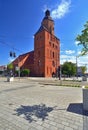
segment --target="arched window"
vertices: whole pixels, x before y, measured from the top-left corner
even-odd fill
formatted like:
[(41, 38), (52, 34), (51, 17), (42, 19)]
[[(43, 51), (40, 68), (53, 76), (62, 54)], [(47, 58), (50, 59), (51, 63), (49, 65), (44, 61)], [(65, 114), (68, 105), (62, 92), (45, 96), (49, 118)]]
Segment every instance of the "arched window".
[(54, 47), (54, 42), (53, 44), (53, 49)]
[(55, 63), (56, 62), (52, 61), (52, 66), (55, 67)]
[(53, 59), (54, 57), (54, 51), (53, 53)]

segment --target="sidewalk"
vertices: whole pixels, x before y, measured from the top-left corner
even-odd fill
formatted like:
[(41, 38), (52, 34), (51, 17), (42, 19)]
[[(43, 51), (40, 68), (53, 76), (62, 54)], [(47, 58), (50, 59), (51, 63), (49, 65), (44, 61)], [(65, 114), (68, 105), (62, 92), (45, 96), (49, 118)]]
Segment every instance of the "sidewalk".
[(0, 79), (0, 130), (88, 130), (88, 116), (83, 112), (82, 107), (82, 92), (81, 88), (64, 87), (40, 84), (38, 80), (36, 81), (31, 79), (17, 80), (14, 82), (8, 82), (7, 83), (5, 79)]

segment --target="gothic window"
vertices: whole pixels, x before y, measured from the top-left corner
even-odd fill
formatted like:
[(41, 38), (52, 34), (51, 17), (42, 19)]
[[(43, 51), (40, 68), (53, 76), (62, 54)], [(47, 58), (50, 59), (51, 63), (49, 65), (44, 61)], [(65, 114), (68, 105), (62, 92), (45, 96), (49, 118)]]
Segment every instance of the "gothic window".
[(53, 43), (53, 47), (54, 49), (54, 45)]
[(52, 61), (52, 66), (55, 67), (55, 63), (56, 62)]
[(53, 59), (54, 57), (54, 51), (53, 53)]

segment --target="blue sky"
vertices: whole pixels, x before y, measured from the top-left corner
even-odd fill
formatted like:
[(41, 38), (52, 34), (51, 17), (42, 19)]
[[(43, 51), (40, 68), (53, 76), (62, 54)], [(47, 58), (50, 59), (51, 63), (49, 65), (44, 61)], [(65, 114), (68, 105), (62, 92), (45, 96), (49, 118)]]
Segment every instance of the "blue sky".
[[(41, 24), (41, 22), (45, 14), (44, 14), (46, 9), (48, 9), (51, 11), (51, 15), (53, 19), (55, 22), (55, 35), (60, 39), (61, 45), (61, 55), (60, 60), (61, 58), (61, 63), (64, 63), (66, 61), (76, 62), (76, 57), (80, 52), (80, 46), (77, 46), (75, 40), (77, 34), (80, 34), (84, 24), (85, 24), (88, 19), (88, 0), (36, 0), (38, 1), (32, 0), (33, 1), (27, 0), (0, 0), (0, 65), (5, 65), (7, 64), (12, 60), (9, 55), (9, 51), (15, 51), (17, 56), (23, 53), (29, 52), (30, 51), (34, 49), (34, 41), (33, 36), (39, 28)], [(88, 67), (88, 56), (84, 56), (86, 57), (82, 57), (78, 58), (78, 65), (87, 65)]]

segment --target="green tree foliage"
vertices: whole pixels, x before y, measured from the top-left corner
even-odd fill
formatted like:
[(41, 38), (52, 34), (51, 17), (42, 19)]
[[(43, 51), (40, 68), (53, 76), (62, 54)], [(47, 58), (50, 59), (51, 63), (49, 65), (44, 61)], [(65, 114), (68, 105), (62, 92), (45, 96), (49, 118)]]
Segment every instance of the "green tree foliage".
[(11, 63), (7, 65), (7, 71), (9, 76), (13, 76), (13, 71), (14, 67), (12, 63)]
[(87, 68), (86, 66), (81, 66), (82, 74), (84, 74), (86, 72)]
[(10, 70), (12, 70), (14, 67), (12, 63), (11, 63), (7, 65), (7, 68)]
[(76, 41), (80, 42), (78, 44), (78, 45), (82, 45), (83, 49), (82, 47), (81, 55), (85, 55), (88, 54), (88, 20), (84, 26), (84, 30), (81, 31), (81, 34), (76, 37)]
[(29, 69), (25, 69), (21, 71), (21, 75), (24, 76), (28, 76), (30, 72), (30, 70)]
[(62, 66), (61, 68), (63, 76), (64, 75), (66, 75), (70, 77), (71, 76), (75, 75), (76, 73), (76, 65), (74, 63), (70, 62), (65, 62)]

